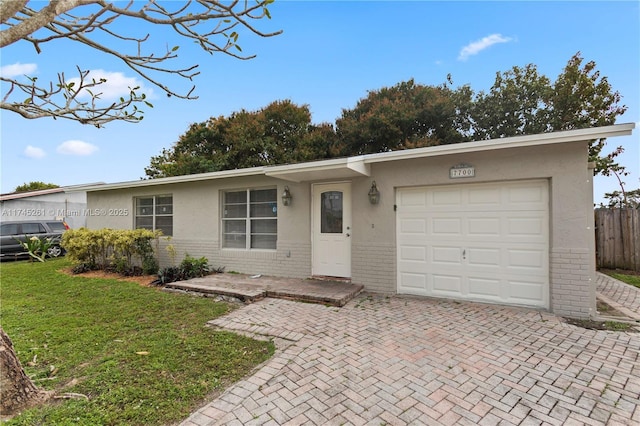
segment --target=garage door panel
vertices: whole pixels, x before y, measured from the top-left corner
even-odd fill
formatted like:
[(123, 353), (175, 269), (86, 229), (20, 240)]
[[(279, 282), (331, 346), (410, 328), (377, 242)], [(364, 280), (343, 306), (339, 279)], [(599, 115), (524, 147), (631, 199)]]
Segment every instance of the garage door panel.
[(545, 306), (540, 303), (544, 296), (543, 287), (544, 283), (541, 281), (522, 281), (512, 280), (508, 282), (509, 295), (509, 299), (512, 303), (536, 306)]
[(399, 195), (398, 202), (408, 209), (414, 208), (416, 207), (421, 208), (425, 208), (427, 204), (427, 200), (426, 195), (423, 190), (417, 189), (405, 189)]
[(521, 208), (525, 205), (531, 208), (535, 208), (535, 206), (542, 207), (546, 206), (547, 198), (546, 189), (537, 184), (529, 185), (524, 185), (523, 184), (506, 187), (507, 195), (507, 202), (514, 208)]
[(465, 250), (468, 257), (468, 263), (469, 267), (493, 267), (497, 269), (502, 267), (503, 265), (501, 250), (498, 248), (470, 248)]
[(544, 218), (538, 217), (530, 217), (511, 217), (507, 219), (507, 236), (515, 237), (528, 236), (534, 236), (545, 237), (545, 223)]
[(470, 236), (474, 236), (485, 237), (489, 236), (498, 237), (503, 233), (501, 225), (501, 221), (500, 217), (488, 217), (484, 218), (480, 217), (473, 217), (467, 219), (467, 226), (468, 224), (467, 233)]
[(488, 208), (494, 210), (501, 204), (502, 198), (502, 189), (498, 187), (494, 188), (480, 187), (470, 188), (469, 187), (467, 200), (469, 209), (481, 208), (479, 207)]
[(433, 274), (432, 277), (432, 287), (434, 294), (444, 295), (451, 296), (455, 296), (460, 294), (462, 289), (462, 277), (455, 275)]
[(487, 278), (473, 277), (468, 277), (468, 283), (469, 295), (473, 297), (485, 299), (495, 299), (501, 297), (501, 285), (500, 280)]
[(409, 261), (426, 262), (427, 260), (426, 254), (427, 248), (423, 246), (412, 246), (407, 245), (400, 247), (400, 261)]
[[(548, 182), (544, 180), (531, 181), (478, 184), (459, 184), (443, 187), (411, 188), (410, 209), (403, 205), (405, 189), (398, 189), (397, 237), (398, 257), (398, 292), (541, 307), (549, 307), (549, 255)], [(425, 220), (419, 225), (406, 226), (405, 221)], [(416, 277), (405, 273), (416, 274), (422, 277), (418, 282)], [(417, 199), (427, 201), (418, 207)]]
[(425, 218), (413, 218), (409, 217), (404, 219), (400, 222), (399, 233), (411, 236), (420, 235), (425, 236), (427, 231), (427, 223)]
[(403, 286), (406, 290), (419, 290), (423, 293), (426, 289), (427, 278), (426, 274), (412, 273), (403, 273), (401, 274)]
[(450, 208), (462, 205), (463, 200), (462, 197), (462, 191), (458, 189), (454, 188), (442, 188), (431, 191), (427, 196), (428, 203), (431, 208), (439, 209), (446, 208)]
[(439, 264), (451, 266), (460, 266), (462, 263), (462, 255), (459, 247), (444, 246), (440, 246), (432, 245), (431, 248), (431, 263), (435, 264)]
[(544, 249), (507, 249), (508, 261), (509, 268), (527, 269), (528, 270), (532, 269), (537, 271), (544, 270), (546, 263), (546, 254)]
[(443, 236), (462, 236), (463, 227), (462, 218), (452, 218), (436, 217), (431, 219), (430, 224), (430, 234), (433, 234), (434, 237)]

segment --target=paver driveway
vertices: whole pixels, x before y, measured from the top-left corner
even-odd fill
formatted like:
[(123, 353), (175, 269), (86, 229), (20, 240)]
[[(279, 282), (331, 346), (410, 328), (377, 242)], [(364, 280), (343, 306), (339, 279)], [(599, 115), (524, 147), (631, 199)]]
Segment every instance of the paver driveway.
[(182, 425), (329, 424), (379, 425), (432, 424), (640, 424), (640, 334), (588, 330), (567, 324), (553, 315), (532, 310), (428, 299), (362, 294), (342, 308), (273, 299), (268, 299), (246, 306), (212, 322), (215, 327), (275, 337), (281, 349), (253, 375), (235, 384), (217, 399), (190, 416)]

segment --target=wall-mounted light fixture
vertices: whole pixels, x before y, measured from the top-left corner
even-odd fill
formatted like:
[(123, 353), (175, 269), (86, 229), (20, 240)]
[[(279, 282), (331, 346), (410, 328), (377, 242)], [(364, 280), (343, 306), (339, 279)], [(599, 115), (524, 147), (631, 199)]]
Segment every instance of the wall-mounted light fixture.
[(370, 189), (368, 193), (369, 200), (371, 204), (376, 204), (379, 202), (379, 198), (380, 194), (375, 181), (373, 181)]
[(282, 202), (284, 206), (288, 206), (290, 205), (292, 200), (292, 196), (288, 187), (289, 186), (285, 186), (284, 191), (282, 195)]

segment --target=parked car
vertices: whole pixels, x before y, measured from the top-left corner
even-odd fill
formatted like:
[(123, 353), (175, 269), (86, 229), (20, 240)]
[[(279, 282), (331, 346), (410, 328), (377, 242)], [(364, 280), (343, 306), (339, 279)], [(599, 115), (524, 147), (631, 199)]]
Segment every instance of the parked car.
[(19, 258), (27, 255), (26, 251), (21, 243), (26, 242), (28, 238), (35, 236), (41, 239), (51, 238), (53, 243), (48, 250), (48, 255), (52, 257), (57, 257), (64, 254), (64, 251), (60, 245), (62, 235), (69, 227), (64, 221), (50, 220), (29, 220), (25, 221), (2, 222), (0, 225), (0, 258), (4, 259), (9, 258)]

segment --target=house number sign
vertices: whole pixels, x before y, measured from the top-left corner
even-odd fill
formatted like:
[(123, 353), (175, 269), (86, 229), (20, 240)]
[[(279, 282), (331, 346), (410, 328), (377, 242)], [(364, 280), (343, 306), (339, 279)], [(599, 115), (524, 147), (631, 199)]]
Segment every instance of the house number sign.
[(451, 167), (450, 172), (450, 179), (464, 178), (475, 177), (475, 167), (467, 164), (460, 164), (455, 166)]

